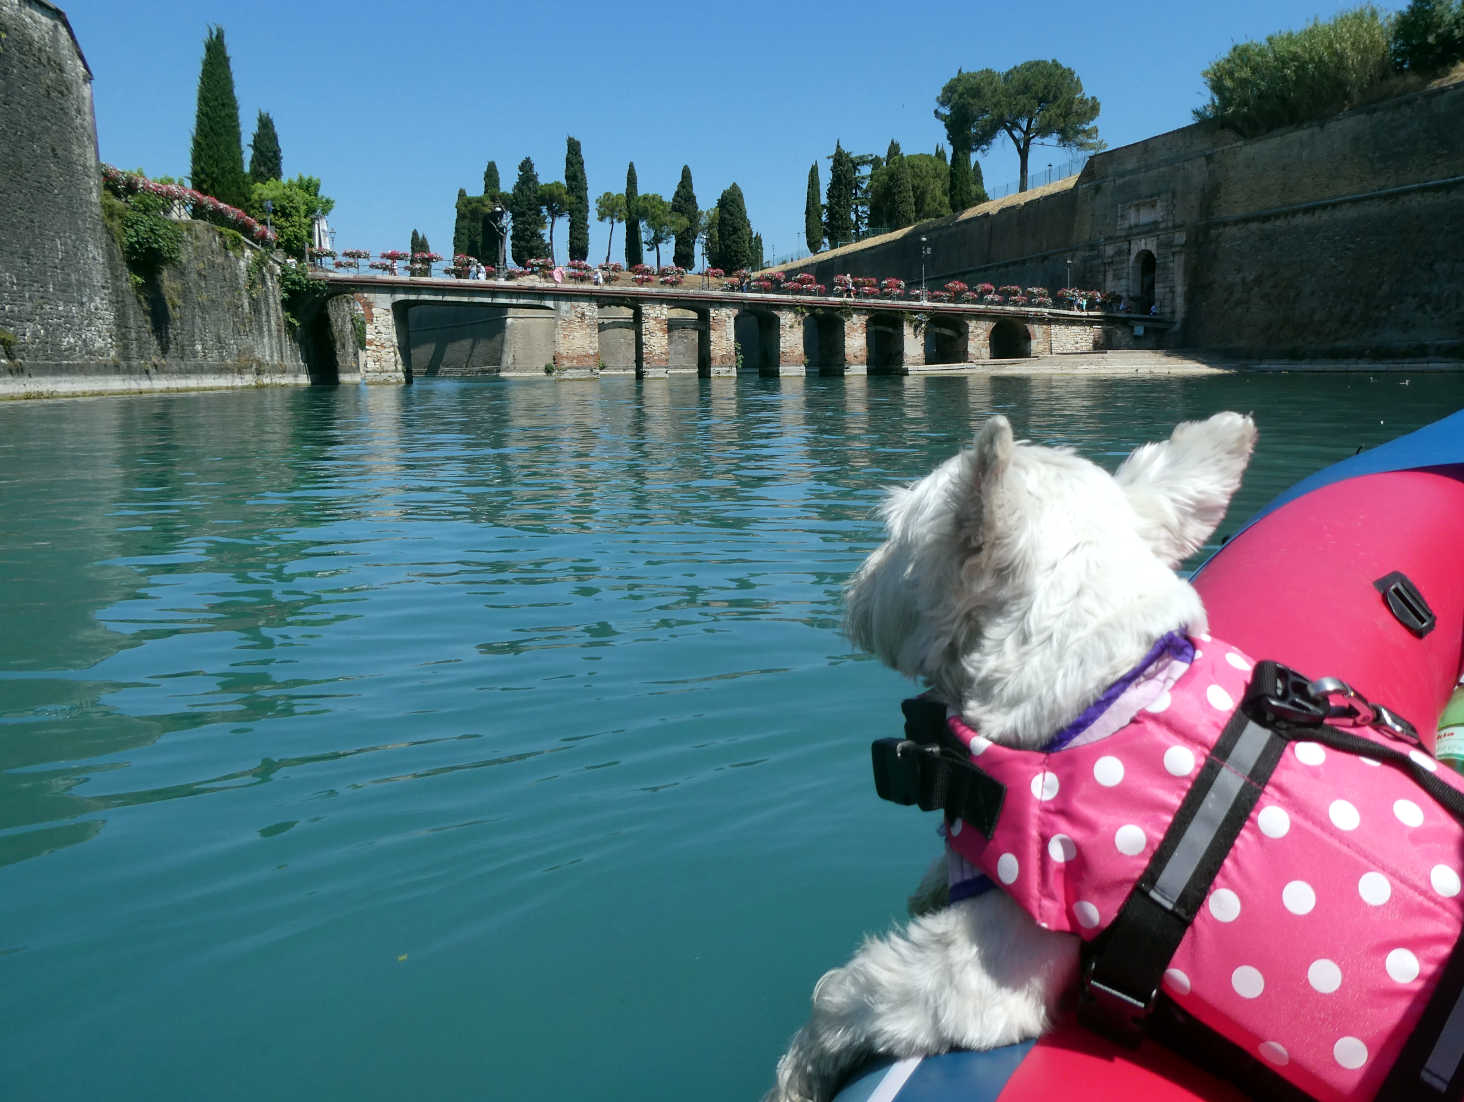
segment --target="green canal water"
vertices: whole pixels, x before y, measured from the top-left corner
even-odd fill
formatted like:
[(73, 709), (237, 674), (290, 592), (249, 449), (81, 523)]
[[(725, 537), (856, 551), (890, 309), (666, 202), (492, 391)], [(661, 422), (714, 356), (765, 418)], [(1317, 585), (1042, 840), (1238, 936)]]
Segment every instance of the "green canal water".
[(1170, 379), (884, 379), (428, 382), (404, 389), (281, 390), (0, 405), (0, 1095), (8, 1100), (755, 1099), (820, 974), (893, 919), (938, 844), (931, 818), (877, 801), (868, 776), (867, 742), (895, 730), (906, 682), (852, 651), (839, 634), (841, 584), (876, 540), (879, 488), (923, 474), (996, 410), (1034, 441), (1075, 445), (1111, 466), (1134, 445), (1224, 407), (1254, 411), (1262, 430), (1258, 456), (1223, 531), (1303, 474), (1449, 412), (1464, 400), (1460, 376), (1300, 375)]

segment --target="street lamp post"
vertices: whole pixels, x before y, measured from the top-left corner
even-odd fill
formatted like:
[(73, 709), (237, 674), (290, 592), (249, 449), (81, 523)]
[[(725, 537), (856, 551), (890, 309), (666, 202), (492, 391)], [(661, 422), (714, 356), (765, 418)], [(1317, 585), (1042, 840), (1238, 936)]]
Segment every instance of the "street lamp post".
[(1068, 257), (1065, 261), (1066, 269), (1066, 284), (1070, 289), (1072, 285), (1071, 276), (1072, 259)]
[(927, 301), (926, 288), (926, 277), (925, 272), (926, 258), (932, 254), (932, 250), (927, 243), (927, 239), (924, 235), (920, 237), (921, 253), (921, 302)]

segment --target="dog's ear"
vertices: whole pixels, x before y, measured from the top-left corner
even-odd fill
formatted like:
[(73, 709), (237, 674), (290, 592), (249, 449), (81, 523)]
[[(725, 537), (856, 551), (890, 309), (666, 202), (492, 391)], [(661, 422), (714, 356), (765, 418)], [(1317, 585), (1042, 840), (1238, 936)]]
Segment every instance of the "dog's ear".
[(1176, 427), (1168, 441), (1140, 446), (1123, 463), (1114, 475), (1139, 517), (1141, 534), (1165, 563), (1174, 568), (1203, 544), (1219, 523), (1248, 463), (1257, 435), (1251, 417), (1227, 411), (1200, 422), (1185, 422)]
[(964, 452), (955, 508), (957, 533), (967, 553), (979, 551), (985, 541), (986, 525), (994, 487), (1009, 466), (1014, 448), (1013, 432), (1005, 416), (996, 415), (989, 419), (976, 434), (972, 447)]

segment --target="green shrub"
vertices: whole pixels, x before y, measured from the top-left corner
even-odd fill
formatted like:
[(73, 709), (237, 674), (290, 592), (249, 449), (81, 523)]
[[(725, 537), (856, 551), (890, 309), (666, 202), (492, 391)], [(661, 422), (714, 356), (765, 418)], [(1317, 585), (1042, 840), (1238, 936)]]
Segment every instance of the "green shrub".
[(323, 280), (312, 278), (303, 265), (285, 263), (280, 265), (278, 272), (282, 304), (286, 320), (293, 327), (307, 319), (326, 298), (326, 285)]
[(364, 350), (367, 345), (366, 325), (364, 316), (359, 313), (352, 313), (352, 322), (357, 350)]
[(18, 342), (17, 335), (8, 329), (0, 328), (0, 351), (7, 361), (16, 361), (16, 349)]
[(139, 192), (131, 198), (121, 221), (121, 245), (125, 260), (132, 271), (145, 277), (155, 275), (164, 267), (177, 261), (181, 253), (183, 232), (179, 224), (162, 213), (171, 206), (171, 201), (149, 192)]
[(1248, 137), (1280, 127), (1316, 120), (1355, 105), (1393, 72), (1389, 28), (1376, 8), (1367, 4), (1324, 22), (1315, 20), (1302, 30), (1277, 32), (1262, 42), (1241, 43), (1202, 72), (1212, 100), (1194, 111), (1198, 120), (1214, 119)]
[(1464, 0), (1411, 0), (1407, 7), (1395, 16), (1392, 23), (1391, 52), (1394, 67), (1401, 72), (1407, 71), (1429, 74), (1443, 70), (1464, 58)]

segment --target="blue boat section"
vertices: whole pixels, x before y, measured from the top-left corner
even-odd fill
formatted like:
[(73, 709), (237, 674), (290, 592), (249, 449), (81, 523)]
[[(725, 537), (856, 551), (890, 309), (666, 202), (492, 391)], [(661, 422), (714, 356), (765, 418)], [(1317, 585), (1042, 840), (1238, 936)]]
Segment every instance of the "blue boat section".
[(847, 1084), (836, 1097), (836, 1102), (951, 1102), (957, 1098), (963, 1102), (995, 1102), (1009, 1080), (1035, 1043), (1031, 1041), (982, 1052), (957, 1051), (930, 1058), (916, 1058), (875, 1064)]
[(1247, 522), (1246, 527), (1290, 501), (1320, 487), (1349, 478), (1369, 474), (1464, 464), (1464, 408), (1457, 412), (1422, 428), (1332, 465), (1298, 482), (1269, 503)]

